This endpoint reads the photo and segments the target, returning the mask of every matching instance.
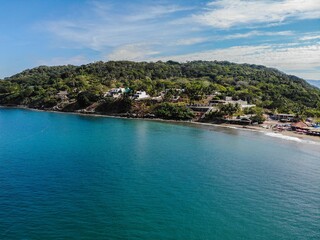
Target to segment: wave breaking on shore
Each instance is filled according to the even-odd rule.
[[[263,133],[267,136],[272,137],[279,138],[284,140],[293,141],[301,143],[306,143],[311,144],[320,145],[320,143],[315,141],[302,139],[297,137],[284,135],[279,133],[269,132],[268,132]]]

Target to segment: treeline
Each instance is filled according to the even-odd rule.
[[[164,62],[142,62],[120,61],[111,61],[107,62],[97,62],[80,66],[71,66],[73,65],[51,67],[43,66],[27,70],[0,81],[0,105],[24,105],[35,108],[50,108],[60,103],[61,99],[57,98],[57,93],[61,91],[67,91],[69,101],[79,101],[78,106],[87,106],[104,98],[104,94],[108,89],[121,86],[128,87],[134,92],[142,89],[152,96],[157,96],[166,89],[184,89],[183,98],[187,103],[195,103],[202,100],[208,95],[220,92],[218,98],[231,95],[235,100],[239,99],[246,100],[250,103],[267,110],[273,111],[320,116],[320,90],[310,85],[302,79],[285,74],[275,69],[262,66],[245,64],[236,64],[228,62],[208,61],[195,61],[184,63],[180,63],[172,61]],[[176,94],[171,91],[172,96]]]

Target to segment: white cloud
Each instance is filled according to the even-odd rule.
[[[316,79],[320,79],[320,44],[316,44],[307,46],[293,46],[290,44],[286,45],[282,44],[283,45],[269,45],[247,46],[236,46],[227,48],[200,52],[182,55],[164,57],[160,60],[171,60],[183,62],[197,60],[206,60],[210,61],[215,60],[222,61],[226,60],[227,61],[239,63],[248,63],[262,65],[279,69],[288,73],[294,73],[301,77],[306,77]],[[153,61],[159,60],[154,58]]]
[[[221,28],[223,29],[238,26],[246,26],[246,27],[255,25],[280,23],[281,22],[292,19],[315,19],[320,17],[320,7],[319,0],[282,0],[278,1],[262,0],[257,1],[255,0],[218,0],[208,4],[206,11],[193,16],[193,20],[199,23],[217,28]]]
[[[182,26],[178,28],[171,23],[174,13],[188,11],[190,8],[185,8],[174,5],[160,5],[154,4],[150,6],[123,6],[123,9],[117,9],[117,7],[99,2],[93,2],[84,13],[79,12],[76,18],[69,17],[69,19],[50,21],[46,23],[41,27],[50,32],[62,42],[66,45],[66,41],[73,47],[77,46],[80,48],[89,48],[97,51],[101,51],[107,48],[113,48],[125,45],[139,43],[146,41],[150,43],[163,42],[168,42],[181,36],[185,36],[188,31],[188,26]]]
[[[153,56],[154,55],[158,54],[159,52],[152,50],[150,46],[142,44],[128,44],[130,45],[125,45],[117,48],[112,52],[106,56],[107,60],[123,60],[140,61],[144,60]]]
[[[286,31],[274,32],[256,31],[249,31],[251,32],[244,33],[234,34],[222,36],[221,37],[222,40],[237,39],[243,38],[247,38],[259,36],[291,36],[295,34],[291,31]]]
[[[253,31],[243,32],[249,27],[270,26],[289,21],[305,19],[314,19],[320,17],[320,5],[317,0],[255,0],[217,0],[206,5],[206,9],[192,9],[196,14],[190,15],[191,8],[187,8],[171,4],[154,3],[150,5],[140,4],[131,5],[114,2],[106,5],[103,1],[91,1],[84,12],[78,11],[76,16],[63,17],[64,19],[47,22],[41,26],[54,35],[54,41],[59,43],[59,47],[85,49],[93,49],[107,60],[134,60],[138,61],[153,60],[158,56],[180,53],[186,50],[191,51],[191,46],[195,53],[162,58],[180,61],[201,60],[227,60],[232,62],[261,64],[277,68],[289,72],[299,71],[300,75],[304,72],[319,78],[319,42],[319,32],[303,33],[288,30],[278,31],[271,29],[267,31],[260,29]],[[196,48],[200,49],[209,48],[214,49],[217,45],[224,46],[223,41],[238,39],[237,45],[251,42],[253,46],[235,46],[222,49],[208,50],[200,52]],[[86,60],[79,55],[73,59],[66,59],[58,58],[50,60],[51,65],[69,63],[82,63]],[[258,43],[268,43],[268,41],[284,42],[284,45],[258,45]],[[237,27],[237,31],[229,31],[230,27]],[[287,35],[291,39],[284,39]],[[229,41],[226,45],[236,41]],[[251,40],[240,41],[247,38]],[[206,43],[202,45],[195,44]]]
[[[299,38],[300,41],[309,41],[316,40],[320,39],[320,35],[311,35],[309,34],[303,37]]]
[[[81,55],[77,55],[79,56],[74,56],[69,58],[63,57],[58,57],[47,60],[41,60],[38,62],[38,66],[39,65],[55,66],[60,65],[80,65],[85,64],[90,62],[87,58]]]
[[[295,0],[270,1],[270,0],[253,1],[235,0],[218,0],[207,5],[209,9],[192,17],[191,18],[196,21],[185,23],[178,20],[185,19],[190,19],[190,8],[173,5],[156,4],[146,5],[126,5],[119,9],[117,3],[111,4],[107,4],[100,1],[96,1],[90,2],[87,9],[83,12],[79,11],[76,17],[69,16],[64,19],[47,22],[41,26],[54,35],[59,47],[74,48],[89,48],[104,54],[122,46],[135,44],[148,43],[148,45],[161,45],[168,51],[174,50],[169,48],[175,46],[188,46],[206,42],[214,42],[224,40],[250,38],[260,36],[272,37],[279,36],[290,36],[296,34],[291,31],[280,31],[276,32],[268,31],[252,31],[245,33],[232,33],[225,35],[228,32],[222,33],[208,32],[206,27],[201,24],[206,24],[218,27],[228,27],[239,24],[243,24],[260,23],[266,21],[270,23],[273,19],[286,18],[314,16],[316,12],[320,12],[320,7],[315,4],[315,0],[306,0],[302,3],[298,4],[299,1]]]
[[[144,8],[142,13],[140,11],[135,14],[134,14],[127,16],[127,20],[132,21],[139,21],[143,20],[154,19],[164,16],[172,14],[177,12],[189,10],[191,9],[174,5],[165,6],[163,5],[157,5],[155,6],[149,6]]]
[[[193,45],[195,44],[202,43],[209,40],[208,38],[202,37],[197,37],[195,38],[191,38],[181,39],[177,41],[176,41],[174,45],[183,46]]]
[[[219,35],[212,37],[200,37],[181,39],[176,41],[173,45],[180,46],[185,46],[192,45],[200,43],[209,42],[213,42],[227,40],[239,39],[250,38],[260,36],[267,36],[271,37],[282,36],[293,36],[295,32],[289,31],[281,31],[277,32],[265,31],[249,31],[251,32],[233,34],[227,35]]]

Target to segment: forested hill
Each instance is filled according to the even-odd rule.
[[[276,110],[280,112],[291,112],[298,113],[305,110],[320,111],[320,90],[310,85],[304,80],[294,76],[287,75],[275,69],[262,66],[246,64],[236,64],[228,62],[220,62],[196,61],[185,63],[180,63],[171,61],[165,62],[150,62],[110,61],[108,62],[97,62],[80,66],[56,66],[52,67],[44,66],[26,70],[13,76],[0,81],[0,104],[19,104],[37,108],[47,108],[58,104],[57,93],[61,91],[67,91],[69,100],[77,100],[80,94],[88,93],[88,100],[98,101],[108,89],[121,86],[130,88],[133,92],[137,90],[145,90],[152,96],[156,96],[165,89],[186,89],[184,99],[200,100],[215,92],[219,92],[222,96],[231,96],[235,99],[244,99],[265,109]]]

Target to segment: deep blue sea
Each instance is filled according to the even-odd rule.
[[[148,240],[235,239],[320,239],[320,145],[299,141],[293,141],[267,136],[262,133],[220,128],[212,130],[176,124],[171,124],[151,121],[119,119],[2,108],[0,112],[0,240],[31,239],[144,239]]]

